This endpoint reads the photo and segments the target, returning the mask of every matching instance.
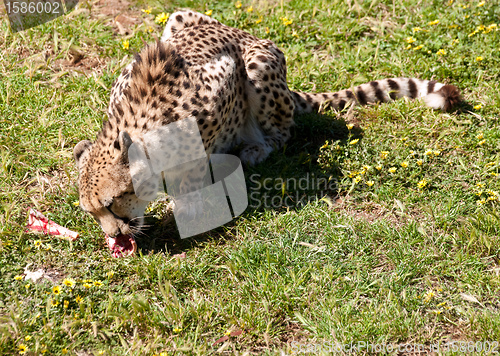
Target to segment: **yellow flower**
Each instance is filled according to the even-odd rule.
[[[426,303],[430,301],[434,296],[435,298],[435,293],[433,291],[429,291],[429,293],[428,291],[424,297],[424,302],[426,302]]]
[[[417,184],[417,187],[420,189],[422,189],[426,187],[428,183],[425,179],[420,180]]]
[[[106,273],[107,276],[110,280],[114,275],[114,271],[110,271]]]
[[[367,181],[366,184],[370,187],[372,187],[374,185],[374,181],[370,180],[371,181]]]
[[[61,293],[61,287],[59,286],[54,286],[52,289],[53,294],[58,295]]]
[[[67,348],[64,348],[61,350],[62,354],[67,354],[68,352]]]
[[[483,60],[484,58],[481,56],[477,56],[476,58],[476,62],[477,60],[478,62]]]
[[[63,305],[64,308],[67,309],[69,305],[69,301],[68,300],[64,300]]]
[[[266,26],[265,31],[268,35],[270,32],[270,31],[269,27],[267,27]]]
[[[75,280],[71,279],[72,278],[67,278],[63,280],[63,284],[67,286],[68,287],[72,288],[74,287],[76,283]]]
[[[26,335],[24,339],[26,340],[24,341],[29,341],[32,337],[30,335]]]
[[[425,153],[426,156],[431,156],[433,154],[433,150],[427,150]]]
[[[54,308],[55,307],[59,305],[59,302],[57,300],[53,299],[51,300],[51,304]]]
[[[209,9],[211,10],[206,11],[205,14],[205,15],[210,16],[212,15],[213,11],[214,10]]]
[[[408,37],[404,40],[409,44],[410,44],[416,41],[415,40],[413,37]]]
[[[362,179],[361,176],[357,176],[354,178],[354,182],[357,183],[359,183],[361,180]]]
[[[173,329],[174,334],[175,333],[178,333],[182,331],[182,328],[179,328],[177,327]]]
[[[445,55],[448,53],[443,49],[439,49],[441,50],[438,50],[436,54],[439,55]]]
[[[94,281],[94,286],[99,287],[100,287],[104,284],[100,281]]]
[[[249,7],[248,7],[246,11],[249,13],[253,12],[253,7],[251,6]]]
[[[147,14],[150,14],[152,10],[151,6],[150,8],[149,6],[147,9],[141,9],[141,11]]]
[[[359,142],[359,139],[355,139],[351,141],[350,140],[350,145],[353,145]]]
[[[391,169],[390,167],[388,171],[390,171],[388,172],[392,174],[396,172],[397,169],[394,167],[391,167]]]
[[[479,188],[484,188],[485,186],[485,184],[483,183],[476,183],[476,186]]]
[[[287,26],[293,23],[293,19],[289,19],[286,17],[281,17],[280,19],[282,20],[283,24],[283,25]]]
[[[478,206],[483,205],[486,203],[486,200],[482,199],[476,202],[476,203]]]
[[[31,286],[28,282],[25,286],[26,289],[29,289]]]
[[[155,22],[159,24],[163,24],[166,23],[170,15],[171,14],[167,13],[162,12],[162,13],[156,16],[155,21]]]
[[[24,279],[24,275],[18,275],[13,278],[16,280],[20,280]]]
[[[263,20],[263,19],[264,18],[260,17],[254,22],[257,24],[261,23]]]
[[[482,105],[480,104],[476,105],[474,107],[475,110],[480,110],[482,107]]]
[[[123,49],[127,50],[128,48],[129,50],[129,40],[126,40],[122,42],[122,45]]]
[[[45,345],[42,346],[43,348],[41,351],[42,354],[44,354],[48,352],[48,351]]]
[[[79,303],[83,300],[82,299],[80,295],[77,295],[75,299],[76,302]]]
[[[407,161],[403,161],[401,164],[401,165],[403,168],[407,168],[408,166],[408,162]]]
[[[84,283],[83,286],[85,288],[90,289],[92,286],[92,284],[88,283]]]
[[[479,2],[477,6],[480,7],[484,6],[485,5],[485,1],[481,1],[480,4]]]
[[[242,5],[241,1],[237,1],[235,4],[235,7],[239,9],[239,7],[240,9]]]
[[[419,50],[423,48],[423,45],[420,45],[413,48],[414,51]]]
[[[452,45],[458,44],[459,42],[459,40],[458,39],[454,39],[452,42]]]
[[[389,153],[388,151],[381,151],[380,154],[381,159],[386,159]]]
[[[479,32],[480,31],[476,30],[471,33],[467,35],[469,36],[467,37],[472,37],[473,36]]]
[[[100,350],[98,353],[98,355],[104,355],[105,353],[105,351],[104,350]]]
[[[23,344],[19,344],[21,345],[18,345],[18,348],[19,354],[25,354],[27,350],[27,346]]]
[[[154,31],[152,27],[150,25],[147,29],[148,32],[152,33]]]
[[[439,24],[440,21],[439,20],[435,20],[428,23],[429,26],[430,24],[430,26]]]
[[[408,45],[405,49],[407,50],[412,48],[412,47],[411,43],[410,45]]]
[[[486,143],[486,140],[484,139],[480,141],[477,143],[480,145],[482,145]]]
[[[434,156],[439,156],[441,152],[440,150],[434,150],[433,152]]]
[[[382,170],[382,166],[381,165],[377,165],[375,168],[379,171],[381,171]]]
[[[476,137],[478,140],[482,140],[484,137],[483,133],[481,133],[483,132],[479,133]]]
[[[350,131],[354,126],[354,124],[347,124],[346,126]]]

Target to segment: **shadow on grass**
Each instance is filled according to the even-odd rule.
[[[333,200],[337,196],[340,173],[340,167],[329,168],[328,172],[323,171],[317,162],[320,147],[327,141],[346,141],[349,135],[349,131],[344,120],[331,115],[307,114],[295,118],[296,125],[292,130],[292,136],[282,150],[274,151],[267,160],[257,166],[244,168],[248,195],[248,207],[241,216],[245,218],[251,218],[255,213],[271,209],[276,211],[299,210],[305,206],[309,201],[318,200],[326,196]],[[191,238],[180,239],[174,219],[168,223],[162,222],[160,218],[146,217],[146,224],[151,226],[144,231],[143,237],[139,237],[137,243],[143,254],[162,252],[170,254],[177,254],[190,249],[201,243],[215,240],[219,243],[232,239],[229,228],[235,224],[234,219],[223,227],[218,228]],[[362,131],[358,128],[352,128],[351,133],[352,137],[362,137]]]

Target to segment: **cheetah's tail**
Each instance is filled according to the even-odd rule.
[[[347,89],[331,93],[324,93],[314,94],[298,92],[293,92],[295,107],[295,114],[321,111],[331,107],[342,110],[348,104],[354,102],[360,105],[365,105],[369,103],[386,102],[404,97],[414,98],[422,98],[427,106],[445,111],[449,111],[461,101],[460,92],[455,86],[442,84],[435,81],[422,80],[413,78],[395,78],[391,79],[382,79],[363,84],[352,89]]]

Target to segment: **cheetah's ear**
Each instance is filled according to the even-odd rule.
[[[129,134],[125,131],[121,131],[118,138],[115,142],[115,148],[119,149],[121,151],[121,155],[124,162],[128,162],[128,151],[133,142]]]
[[[84,153],[92,146],[92,142],[88,140],[83,140],[78,143],[75,147],[73,152],[75,161],[78,169],[80,165],[80,161]]]

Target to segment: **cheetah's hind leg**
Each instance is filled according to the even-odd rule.
[[[206,15],[192,11],[180,11],[174,13],[170,16],[163,33],[161,39],[162,42],[169,40],[172,35],[181,30],[190,27],[207,24],[221,24],[218,21]]]
[[[241,134],[242,140],[246,145],[240,153],[241,160],[248,165],[252,165],[262,162],[274,150],[280,149],[290,137],[290,129],[293,124],[294,103],[286,83],[286,63],[283,53],[269,40],[260,40],[253,44],[247,52],[244,57],[247,74],[249,79],[246,85],[250,110],[249,116]]]

